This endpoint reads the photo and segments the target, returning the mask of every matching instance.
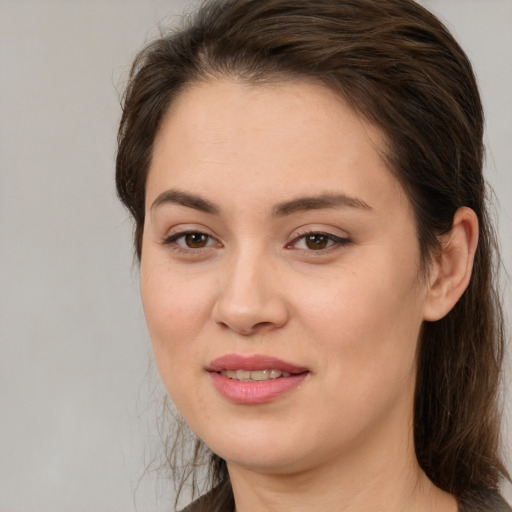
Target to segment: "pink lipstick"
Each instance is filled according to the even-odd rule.
[[[237,404],[260,404],[272,401],[291,390],[299,386],[309,373],[309,369],[266,355],[243,356],[236,354],[229,354],[213,360],[207,369],[218,392],[225,398]]]

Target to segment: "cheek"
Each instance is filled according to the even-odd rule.
[[[154,358],[162,383],[174,404],[188,423],[194,424],[195,411],[202,411],[202,419],[207,422],[211,420],[206,393],[201,393],[197,383],[204,381],[204,367],[205,347],[197,343],[202,337],[201,333],[209,317],[210,303],[205,297],[206,283],[202,282],[200,286],[196,286],[189,280],[176,278],[180,274],[173,272],[162,272],[154,267],[147,267],[152,270],[148,273],[141,264],[141,293],[145,316],[151,340]]]
[[[200,277],[189,275],[168,263],[165,258],[153,254],[149,251],[142,257],[140,272],[141,294],[144,310],[149,330],[156,335],[157,339],[162,342],[170,341],[179,343],[183,336],[176,336],[179,332],[191,334],[202,327],[202,320],[210,308],[212,300],[212,282],[205,273]]]
[[[391,411],[401,409],[405,415],[409,410],[415,383],[417,338],[421,322],[412,304],[413,297],[403,289],[403,295],[391,294],[387,285],[373,280],[369,283],[354,276],[354,280],[347,279],[335,289],[329,290],[329,300],[310,301],[310,315],[304,330],[315,347],[318,365],[318,375],[323,377],[322,387],[324,395],[323,400],[315,405],[317,415],[334,418],[324,434],[348,439],[380,424]]]
[[[196,280],[189,278],[178,271],[170,268],[168,264],[157,261],[148,254],[141,262],[140,277],[142,302],[153,349],[156,364],[163,382],[172,398],[175,393],[175,388],[190,374],[203,371],[202,365],[204,357],[204,348],[196,342],[202,338],[202,332],[209,321],[212,304],[212,283],[205,279]]]
[[[377,387],[378,379],[399,381],[409,377],[410,372],[414,371],[417,340],[422,321],[421,306],[422,291],[416,281],[416,269],[409,264],[409,268],[399,265],[392,266],[385,258],[383,262],[377,262],[344,272],[317,282],[314,288],[305,283],[295,290],[299,311],[298,316],[303,319],[305,329],[321,357],[321,365],[332,378],[343,380],[343,385],[350,387]]]

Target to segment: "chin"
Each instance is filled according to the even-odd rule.
[[[229,466],[241,467],[258,473],[271,474],[289,474],[302,472],[320,465],[338,452],[343,452],[343,446],[347,447],[352,444],[352,435],[343,443],[343,435],[336,439],[338,446],[333,446],[333,443],[324,441],[332,437],[332,433],[309,429],[305,424],[298,421],[292,427],[289,421],[259,421],[248,423],[240,419],[228,427],[212,430],[211,427],[197,432],[199,436],[211,450],[226,461]]]
[[[310,464],[311,457],[304,453],[298,451],[296,446],[295,450],[277,449],[266,449],[263,447],[255,447],[248,450],[247,447],[239,447],[239,449],[227,448],[219,452],[215,452],[227,462],[228,466],[235,466],[242,467],[257,473],[270,474],[288,474],[300,472],[306,470]]]
[[[213,452],[231,464],[247,468],[258,472],[273,473],[280,473],[289,471],[298,466],[300,462],[308,458],[306,453],[302,452],[301,447],[306,446],[298,436],[284,427],[282,423],[272,426],[271,422],[253,422],[249,424],[239,419],[236,423],[229,424],[212,429],[211,424],[204,428],[195,429],[196,433]]]

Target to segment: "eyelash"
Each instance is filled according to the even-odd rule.
[[[350,239],[344,237],[340,237],[326,232],[312,230],[307,232],[303,233],[296,237],[293,241],[286,245],[286,248],[295,248],[301,251],[320,255],[328,253],[347,245],[351,243]],[[297,244],[301,241],[307,242],[308,237],[322,237],[327,240],[328,246],[324,248],[315,250],[310,248],[296,248]]]
[[[320,255],[328,253],[351,243],[350,239],[333,235],[333,234],[320,231],[314,231],[312,230],[301,234],[285,246],[286,249],[297,249],[303,252]],[[223,246],[210,235],[200,231],[191,230],[173,234],[167,237],[162,241],[163,245],[173,246],[173,250],[190,254],[198,252],[216,245]],[[198,235],[208,237],[207,245],[200,247],[189,247],[178,244],[179,239],[183,239],[190,235]],[[307,242],[308,237],[321,237],[327,240],[328,246],[320,249],[302,248],[297,248],[298,243],[301,241]]]
[[[162,241],[163,245],[167,245],[172,246],[174,250],[187,253],[196,252],[212,246],[216,244],[221,245],[218,241],[217,243],[214,238],[210,235],[201,231],[195,230],[185,231],[176,233],[167,237]],[[176,242],[190,235],[198,235],[207,237],[208,239],[207,246],[195,248],[180,245]],[[214,243],[210,243],[212,240]]]

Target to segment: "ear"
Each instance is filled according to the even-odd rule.
[[[425,303],[423,319],[427,321],[436,321],[445,316],[454,306],[466,289],[470,281],[478,239],[479,225],[477,216],[471,208],[461,207],[456,211],[450,232],[441,237],[441,251],[432,263],[429,276],[429,286]]]

